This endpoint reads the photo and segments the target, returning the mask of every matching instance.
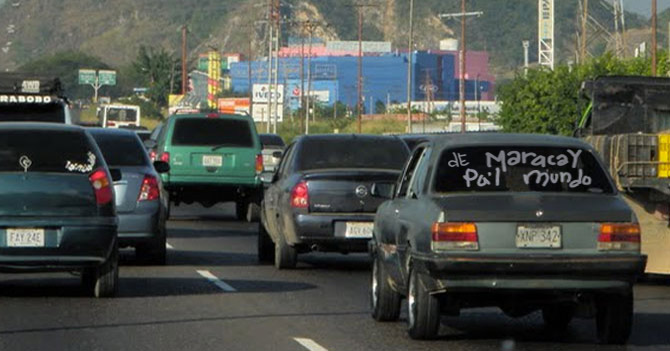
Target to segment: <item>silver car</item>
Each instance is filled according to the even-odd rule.
[[[135,132],[128,130],[95,128],[90,131],[102,152],[111,172],[120,173],[120,180],[114,182],[115,198],[119,223],[118,227],[119,245],[123,247],[135,247],[137,257],[154,264],[164,265],[166,258],[166,232],[165,225],[167,217],[167,198],[164,193],[159,174],[169,171],[169,164],[159,161],[151,162],[140,139]]]

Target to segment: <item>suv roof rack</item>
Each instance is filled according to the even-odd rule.
[[[59,78],[50,76],[32,74],[19,72],[7,73],[0,73],[0,93],[40,94],[52,95],[53,96],[63,97],[63,88]]]

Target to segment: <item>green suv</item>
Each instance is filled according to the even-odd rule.
[[[157,140],[157,159],[170,164],[170,172],[161,175],[164,186],[169,195],[169,203],[177,206],[181,203],[189,204],[197,202],[206,207],[211,207],[218,203],[233,201],[236,205],[238,219],[251,218],[262,195],[262,184],[259,176],[263,172],[261,145],[253,120],[249,116],[237,115],[227,115],[215,113],[201,113],[197,114],[173,115],[165,123]]]

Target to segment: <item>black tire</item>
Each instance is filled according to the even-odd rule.
[[[256,222],[260,222],[260,213],[261,209],[259,205],[255,203],[251,202],[253,203],[249,203],[248,208],[246,215],[246,218],[247,222],[251,223]]]
[[[596,297],[596,325],[598,342],[602,344],[625,344],[629,337],[632,329],[633,317],[633,293],[631,287],[624,292],[616,294],[603,294]]]
[[[247,218],[248,202],[245,200],[239,200],[235,202],[236,208],[236,219],[239,221],[243,221]]]
[[[434,339],[438,336],[440,324],[440,302],[437,297],[429,294],[429,292],[423,284],[415,270],[410,269],[409,284],[407,299],[408,309],[408,334],[412,339],[421,340],[429,340]]]
[[[293,247],[288,244],[280,233],[278,239],[275,243],[275,251],[274,264],[277,269],[294,269],[297,264],[297,250]]]
[[[272,263],[275,258],[275,249],[274,244],[270,236],[267,232],[263,223],[259,223],[258,239],[257,244],[258,254],[258,258],[259,262],[264,263]]]
[[[544,307],[542,310],[542,314],[545,325],[548,329],[555,331],[563,332],[567,329],[569,324],[574,317],[576,305],[572,304],[554,304]]]
[[[148,263],[152,265],[166,265],[167,255],[166,241],[165,236],[162,236],[162,239],[157,239],[154,243],[138,245],[135,250],[137,259],[141,260]]]
[[[119,255],[118,246],[115,245],[107,261],[100,266],[95,268],[86,269],[82,274],[82,283],[88,294],[94,297],[99,298],[113,297],[116,295],[118,288],[118,276],[119,270],[118,265]]]
[[[382,259],[377,256],[374,258],[370,286],[370,301],[373,319],[380,322],[393,321],[397,321],[401,311],[401,304],[402,298],[399,293],[392,289],[388,281],[388,275]]]

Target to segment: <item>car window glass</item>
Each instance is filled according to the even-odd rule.
[[[287,159],[293,154],[294,144],[291,144],[284,153],[282,158],[278,167],[278,175],[280,176],[284,176],[288,162]]]
[[[176,121],[172,138],[172,144],[176,146],[206,146],[253,147],[254,140],[250,126],[248,121],[242,120],[236,120],[216,118],[181,118]]]
[[[411,178],[416,167],[420,157],[424,151],[425,147],[418,147],[414,152],[411,158],[407,164],[402,176],[400,180],[400,183],[397,194],[398,197],[405,197],[408,189]]]
[[[0,104],[0,121],[5,122],[46,122],[65,123],[65,110],[62,104],[58,103],[40,104]]]
[[[417,164],[416,168],[411,180],[409,189],[407,193],[407,197],[411,197],[419,193],[419,189],[421,189],[425,180],[427,165],[431,153],[431,149],[425,149],[420,159]]]
[[[466,147],[444,150],[440,156],[435,175],[435,191],[440,193],[463,192],[503,192],[507,191],[522,192],[534,191],[545,192],[614,193],[614,189],[605,171],[590,151],[577,148],[555,147]]]
[[[283,141],[279,135],[269,134],[263,134],[259,135],[260,140],[263,147],[284,147],[285,145],[284,141]]]
[[[308,138],[303,141],[297,163],[297,168],[301,170],[355,168],[382,169],[401,170],[408,154],[407,148],[403,142],[396,138],[372,138],[350,137],[338,137],[336,138]]]
[[[105,133],[94,133],[93,136],[101,151],[107,163],[110,167],[119,166],[139,166],[148,165],[148,160],[146,154],[142,145],[134,135],[116,135]]]
[[[99,161],[88,139],[84,133],[75,131],[35,130],[2,130],[0,134],[0,172],[38,172],[61,173],[89,173],[99,166]],[[44,146],[44,140],[49,140],[49,147]]]

